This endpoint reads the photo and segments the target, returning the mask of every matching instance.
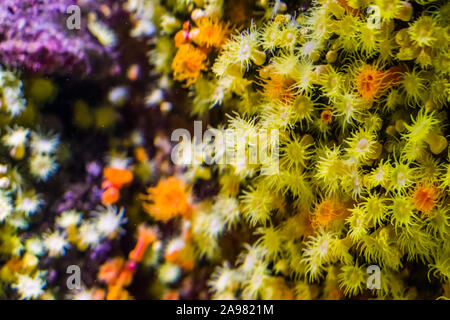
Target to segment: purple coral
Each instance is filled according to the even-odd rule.
[[[72,73],[79,75],[87,75],[101,66],[108,66],[109,70],[117,70],[117,66],[113,64],[115,58],[113,49],[103,47],[92,34],[88,32],[86,19],[87,13],[82,13],[81,30],[69,30],[65,24],[70,15],[67,12],[67,8],[72,5],[80,5],[81,9],[86,4],[96,1],[58,0],[2,0],[0,7],[0,63],[12,67],[17,67],[29,71],[38,72],[42,74],[61,74],[65,75]],[[120,8],[120,1],[110,2],[113,8]],[[94,8],[99,6],[94,4]],[[103,17],[100,13],[98,17]]]

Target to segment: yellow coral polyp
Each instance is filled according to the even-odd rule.
[[[308,160],[311,159],[313,152],[309,148],[313,145],[314,141],[311,135],[305,135],[300,139],[294,136],[292,140],[288,140],[280,149],[281,155],[280,164],[284,167],[289,169],[296,168],[294,169],[305,167]]]
[[[375,5],[379,7],[380,15],[381,19],[388,21],[393,20],[391,19],[397,18],[403,7],[403,1],[397,0],[376,0]]]
[[[228,65],[237,64],[242,74],[249,69],[251,62],[259,66],[263,64],[266,60],[266,54],[259,48],[259,33],[253,25],[249,30],[246,30],[239,34],[234,34],[223,46],[218,59],[215,64],[215,71],[218,76],[224,76],[230,66]]]
[[[423,15],[415,21],[408,29],[408,33],[414,43],[421,47],[428,46],[432,46],[436,40],[436,34],[435,36],[436,28],[436,21],[430,16]]]

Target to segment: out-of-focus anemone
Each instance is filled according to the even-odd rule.
[[[25,100],[22,93],[22,81],[18,78],[16,74],[11,71],[5,70],[0,66],[0,90],[2,101],[0,104],[0,110],[6,111],[10,113],[13,118],[23,112],[25,108]]]
[[[88,247],[92,247],[98,245],[101,240],[101,236],[96,223],[91,221],[83,221],[77,230],[78,231],[77,242],[78,240],[77,246],[80,250],[84,250],[88,248]]]
[[[98,207],[94,213],[96,217],[97,228],[101,236],[113,238],[115,234],[121,230],[121,225],[126,222],[126,218],[123,217],[124,213],[124,209],[122,207],[119,211],[116,207],[111,206],[105,207],[107,208]]]
[[[32,133],[31,135],[31,139],[30,144],[31,152],[35,154],[51,154],[56,153],[59,142],[59,136],[57,135],[45,135],[38,133]]]
[[[50,176],[53,173],[57,170],[58,166],[56,162],[54,157],[48,155],[42,154],[31,155],[29,166],[30,164],[30,173],[38,180],[47,181]]]
[[[36,213],[38,209],[41,205],[42,203],[41,196],[36,194],[34,190],[30,190],[25,192],[20,192],[15,200],[15,210],[23,213],[28,216],[28,215]]]
[[[180,47],[177,52],[174,58],[172,63],[172,67],[174,71],[174,79],[178,81],[184,81],[186,87],[194,83],[198,80],[201,75],[201,71],[207,70],[206,65],[206,60],[207,56],[204,51],[189,44]]]
[[[19,293],[21,299],[36,299],[40,297],[44,292],[44,288],[46,284],[45,279],[44,281],[45,272],[35,272],[34,276],[22,275],[18,275],[17,282],[13,286]]]
[[[232,291],[238,287],[238,275],[236,271],[231,268],[229,262],[224,262],[223,266],[218,266],[215,270],[211,277],[211,280],[208,281],[208,285],[211,287],[211,291],[218,297],[223,296],[224,293],[228,291]]]
[[[13,211],[13,207],[11,203],[11,199],[6,195],[2,192],[1,194],[0,192],[0,222],[3,222],[7,217],[11,215]]]
[[[27,137],[29,133],[29,129],[17,126],[12,129],[8,130],[8,134],[4,135],[2,139],[3,140],[3,144],[10,148],[10,154],[13,158],[18,159],[22,159],[25,154],[25,148],[27,141]]]
[[[51,232],[50,232],[44,235],[44,244],[45,248],[47,251],[49,256],[56,257],[57,257],[61,256],[65,254],[67,248],[70,246],[66,238],[66,234],[57,231]]]
[[[158,277],[164,284],[168,284],[169,285],[176,282],[180,277],[182,272],[180,267],[174,264],[165,262],[167,263],[165,263],[159,267],[158,272]]]
[[[192,208],[189,202],[188,194],[186,190],[186,186],[183,181],[173,177],[171,177],[166,180],[160,181],[157,186],[148,188],[148,194],[142,197],[148,202],[143,203],[144,210],[156,220],[160,220],[164,222],[178,215],[189,217],[192,212]]]

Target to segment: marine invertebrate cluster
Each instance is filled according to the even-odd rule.
[[[322,289],[316,297],[332,299],[360,295],[384,298],[412,298],[400,271],[417,262],[422,263],[431,271],[437,260],[439,267],[435,282],[448,283],[444,257],[448,257],[449,208],[448,187],[441,176],[448,169],[448,26],[439,13],[446,7],[439,2],[429,8],[403,1],[378,1],[380,24],[373,26],[366,2],[316,1],[306,13],[295,16],[281,9],[273,16],[270,5],[257,8],[269,13],[233,32],[221,47],[210,69],[205,69],[189,83],[193,97],[193,110],[198,114],[208,114],[208,106],[230,113],[228,122],[218,130],[239,131],[250,157],[253,132],[276,130],[280,135],[277,164],[270,157],[254,165],[245,157],[232,164],[208,163],[188,165],[189,179],[194,185],[200,176],[217,177],[220,189],[217,194],[195,204],[192,225],[194,244],[206,259],[214,263],[224,254],[217,243],[224,241],[226,221],[218,206],[226,199],[235,208],[233,230],[237,235],[252,229],[253,240],[241,240],[247,247],[236,260],[219,263],[210,283],[214,298],[263,298],[312,297],[313,284],[318,283]],[[382,269],[383,290],[367,289],[367,267],[374,264]],[[200,3],[190,9],[192,16],[205,12]],[[426,88],[440,87],[442,93],[431,94]],[[438,234],[433,219],[440,219],[441,223]],[[228,182],[233,180],[236,187],[231,193]],[[398,21],[406,22],[407,27],[398,27]],[[217,208],[204,216],[209,207]],[[203,150],[208,150],[208,143],[204,141]],[[276,165],[278,170],[266,172]]]
[[[48,180],[58,167],[55,155],[58,147],[59,140],[57,136],[45,135],[35,129],[26,128],[18,124],[22,121],[22,113],[26,113],[27,103],[22,91],[23,84],[18,75],[11,71],[1,68],[0,73],[0,94],[2,111],[2,151],[0,205],[1,209],[0,218],[0,235],[2,243],[1,250],[2,259],[9,259],[1,268],[1,283],[11,283],[23,299],[37,298],[43,294],[45,272],[38,269],[38,256],[48,250],[49,254],[57,255],[64,251],[64,239],[60,238],[59,234],[49,235],[46,240],[29,239],[26,244],[20,236],[21,232],[28,229],[33,216],[39,212],[43,203],[42,195],[33,187],[36,182]]]

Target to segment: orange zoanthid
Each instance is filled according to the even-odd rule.
[[[120,257],[116,257],[105,262],[100,268],[98,274],[98,279],[105,282],[105,283],[109,284],[115,281],[120,273],[123,267],[124,263],[124,259]]]
[[[130,261],[130,260],[125,263],[125,264],[117,278],[114,284],[115,285],[117,285],[121,287],[126,287],[130,285],[132,281],[134,274],[136,270],[136,262],[134,261]]]
[[[272,74],[269,79],[265,80],[263,84],[264,89],[264,93],[267,98],[270,102],[281,102],[284,104],[290,104],[294,101],[296,94],[295,90],[293,89],[293,85],[295,85],[295,80],[276,74]]]
[[[139,233],[137,242],[135,247],[129,254],[129,259],[134,261],[139,262],[141,261],[149,245],[154,242],[157,238],[157,234],[155,229],[153,228],[148,227],[142,224],[139,228]]]
[[[191,44],[186,44],[180,46],[172,62],[173,74],[174,80],[184,82],[186,87],[196,82],[199,78],[201,74],[201,71],[206,71],[207,69],[206,64],[207,54],[202,50],[196,47]]]
[[[194,262],[193,258],[194,254],[194,250],[191,244],[185,242],[182,238],[175,238],[168,243],[164,256],[167,261],[177,265],[187,271],[192,270],[194,266]]]
[[[333,115],[331,110],[330,109],[326,109],[322,111],[320,116],[320,120],[325,123],[328,124],[332,122]]]
[[[356,88],[358,92],[364,100],[369,101],[375,100],[386,87],[385,87],[383,79],[385,74],[375,66],[366,64],[364,64],[357,72],[355,80],[356,84]]]
[[[119,200],[120,194],[120,193],[119,189],[111,185],[107,187],[105,187],[101,197],[101,201],[103,205],[110,205],[115,203]]]
[[[195,21],[197,28],[195,28],[191,31],[190,36],[192,37],[192,41],[201,46],[221,48],[222,46],[228,38],[231,32],[231,29],[229,23],[224,24],[216,18],[202,17]]]
[[[312,223],[313,227],[317,228],[322,227],[326,227],[334,221],[345,218],[347,212],[348,212],[346,208],[343,203],[335,199],[326,198],[323,201],[316,205],[316,207],[312,214]]]
[[[105,168],[103,174],[104,178],[117,188],[120,189],[125,185],[130,183],[133,179],[133,173],[129,170],[125,169],[113,168]]]
[[[119,285],[108,286],[108,292],[106,296],[106,300],[131,300],[132,298],[129,293],[129,292]]]
[[[175,177],[169,177],[168,179],[160,181],[155,187],[151,187],[147,189],[147,195],[144,196],[144,200],[149,201],[143,203],[143,209],[156,220],[163,221],[165,222],[174,217],[180,215],[186,218],[190,218],[192,211],[192,207],[189,202],[189,198],[185,182]]]
[[[177,32],[174,37],[175,42],[175,46],[178,48],[189,43],[189,31],[187,30],[181,30]]]
[[[434,207],[437,199],[439,195],[438,189],[431,185],[426,184],[424,185],[418,185],[415,190],[413,194],[413,202],[415,207],[419,210],[426,214],[430,212]]]

